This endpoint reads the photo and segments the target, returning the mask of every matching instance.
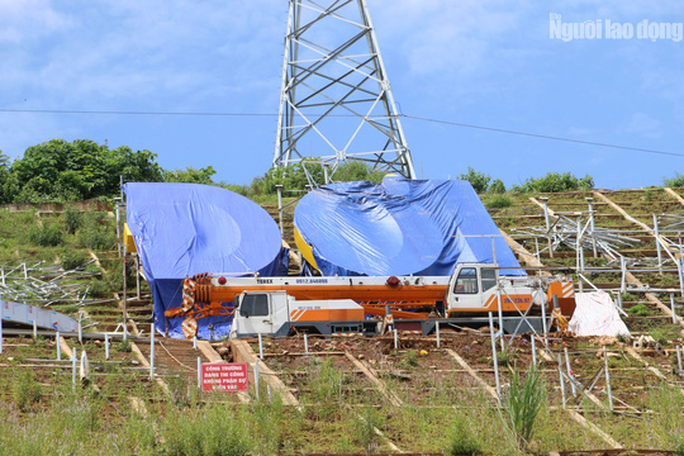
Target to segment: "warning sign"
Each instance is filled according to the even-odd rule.
[[[248,390],[247,363],[215,363],[213,364],[202,364],[201,369],[201,383],[203,391],[233,392]]]

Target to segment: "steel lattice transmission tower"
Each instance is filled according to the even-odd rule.
[[[408,178],[416,178],[409,148],[406,142],[365,0],[289,0],[288,28],[286,37],[278,129],[273,167],[288,166],[303,160],[316,160],[324,165],[332,178],[339,164],[352,160],[364,161],[373,170],[396,173]]]

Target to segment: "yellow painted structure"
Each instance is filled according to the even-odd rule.
[[[303,258],[313,267],[317,270],[319,270],[312,251],[312,246],[306,242],[298,230],[295,225],[294,230],[294,234],[295,242],[301,253]]]
[[[123,240],[126,248],[126,252],[131,253],[137,253],[137,251],[134,240],[133,236],[127,224],[124,222],[124,227]]]

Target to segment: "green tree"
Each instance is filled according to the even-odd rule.
[[[255,178],[250,187],[250,192],[257,195],[276,193],[276,185],[282,185],[289,190],[304,190],[309,183],[309,178],[307,178],[306,171],[308,172],[315,185],[322,185],[324,180],[324,174],[322,165],[312,161],[305,160],[286,167],[271,168],[265,175]]]
[[[183,169],[179,169],[172,171],[164,171],[163,174],[165,182],[174,182],[193,183],[211,185],[215,184],[211,177],[217,173],[211,166],[204,168],[196,169],[191,166],[189,166]]]
[[[457,179],[464,180],[470,182],[476,193],[480,194],[486,192],[490,182],[491,178],[490,176],[480,172],[476,172],[472,167],[468,167],[468,172],[464,174],[459,175]]]
[[[11,202],[11,196],[13,193],[13,186],[10,172],[11,168],[10,158],[6,155],[0,151],[0,204],[6,204]]]
[[[153,182],[162,180],[162,170],[155,160],[156,155],[147,150],[135,152],[125,145],[110,151],[107,145],[100,145],[90,140],[77,140],[71,143],[61,139],[54,139],[50,141],[28,148],[22,159],[15,161],[3,186],[3,197],[14,202],[71,201],[113,196],[119,193],[120,175],[126,181]]]
[[[339,182],[360,181],[367,180],[376,183],[380,183],[384,176],[383,172],[374,171],[369,167],[367,163],[360,161],[350,161],[345,163],[340,164],[332,177],[332,181]]]
[[[594,188],[594,179],[589,175],[579,179],[569,172],[563,174],[557,173],[548,173],[543,177],[537,179],[533,178],[528,178],[522,186],[513,185],[511,191],[515,193],[526,193],[537,192],[541,193],[573,191],[578,190],[589,191]]]
[[[324,166],[314,159],[307,160],[285,167],[272,168],[265,175],[255,178],[250,186],[248,193],[259,195],[276,193],[276,185],[280,185],[289,190],[305,190],[307,185],[324,186],[325,176]],[[331,166],[328,171],[330,180],[337,182],[360,181],[365,180],[377,183],[381,182],[384,176],[384,172],[374,171],[364,162],[356,161],[341,163],[334,171]],[[310,177],[307,177],[307,170]]]

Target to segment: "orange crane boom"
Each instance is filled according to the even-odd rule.
[[[403,278],[391,277],[387,278],[371,277],[340,277],[252,278],[238,278],[212,277],[207,274],[203,274],[193,279],[196,299],[201,303],[232,302],[244,291],[286,291],[289,295],[301,300],[318,300],[351,299],[357,302],[370,303],[380,303],[391,302],[411,307],[431,306],[444,299],[448,283],[448,277]]]

